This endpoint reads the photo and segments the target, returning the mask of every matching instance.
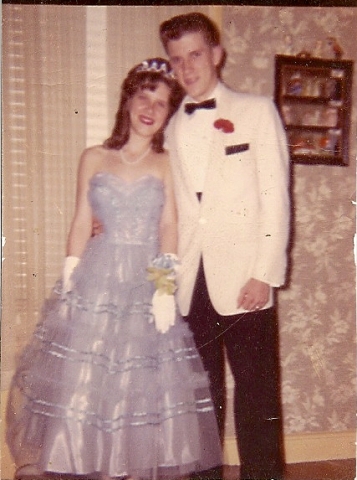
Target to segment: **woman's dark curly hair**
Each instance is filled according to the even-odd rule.
[[[120,102],[118,110],[116,114],[114,127],[111,135],[103,144],[106,148],[118,150],[124,146],[129,139],[130,123],[129,108],[128,104],[130,99],[135,95],[137,91],[147,89],[155,91],[160,81],[165,84],[170,88],[169,106],[169,112],[167,118],[162,127],[153,137],[152,142],[152,147],[155,152],[160,153],[164,151],[164,130],[167,125],[169,120],[179,106],[185,93],[174,78],[168,61],[158,57],[150,59],[144,61],[130,70],[122,85]]]

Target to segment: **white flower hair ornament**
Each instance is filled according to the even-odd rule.
[[[152,72],[159,73],[166,77],[166,78],[173,79],[174,75],[172,70],[168,61],[160,58],[149,59],[145,60],[135,68],[136,72]]]

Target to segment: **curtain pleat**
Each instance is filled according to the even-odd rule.
[[[3,287],[3,312],[2,333],[3,343],[2,368],[3,376],[2,389],[6,387],[14,366],[15,355],[28,339],[39,316],[42,304],[59,275],[65,252],[65,242],[73,212],[76,173],[78,157],[85,144],[85,54],[85,10],[81,8],[70,8],[21,5],[3,5],[3,216],[4,256],[2,281]]]

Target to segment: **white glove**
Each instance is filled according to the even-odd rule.
[[[72,274],[80,259],[79,257],[71,256],[67,256],[65,259],[62,274],[62,283],[63,293],[65,293],[69,292],[72,288],[72,283],[71,278]]]
[[[151,311],[153,315],[155,324],[157,331],[162,333],[166,333],[169,329],[169,328],[175,324],[176,306],[175,301],[175,297],[173,294],[169,294],[156,290],[153,296],[152,301],[152,309]]]

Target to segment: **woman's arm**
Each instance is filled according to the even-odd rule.
[[[172,177],[169,162],[167,156],[164,156],[162,164],[162,169],[165,192],[165,202],[161,216],[159,236],[160,236],[160,254],[153,261],[151,267],[148,268],[149,274],[148,280],[154,280],[156,289],[152,299],[152,313],[156,328],[159,332],[164,333],[168,331],[170,327],[175,324],[176,312],[176,306],[174,294],[176,289],[176,270],[178,263],[176,255],[177,251],[177,216]]]
[[[75,211],[67,242],[66,256],[81,257],[86,244],[92,233],[92,223],[93,225],[92,211],[87,197],[89,186],[89,182],[96,170],[97,160],[98,156],[93,147],[84,151],[80,158],[77,176],[77,183],[76,204]]]
[[[161,253],[171,253],[176,254],[177,252],[178,233],[177,218],[177,212],[174,191],[172,176],[168,158],[165,158],[163,165],[163,178],[165,190],[165,202],[162,213],[160,223],[160,249]]]

